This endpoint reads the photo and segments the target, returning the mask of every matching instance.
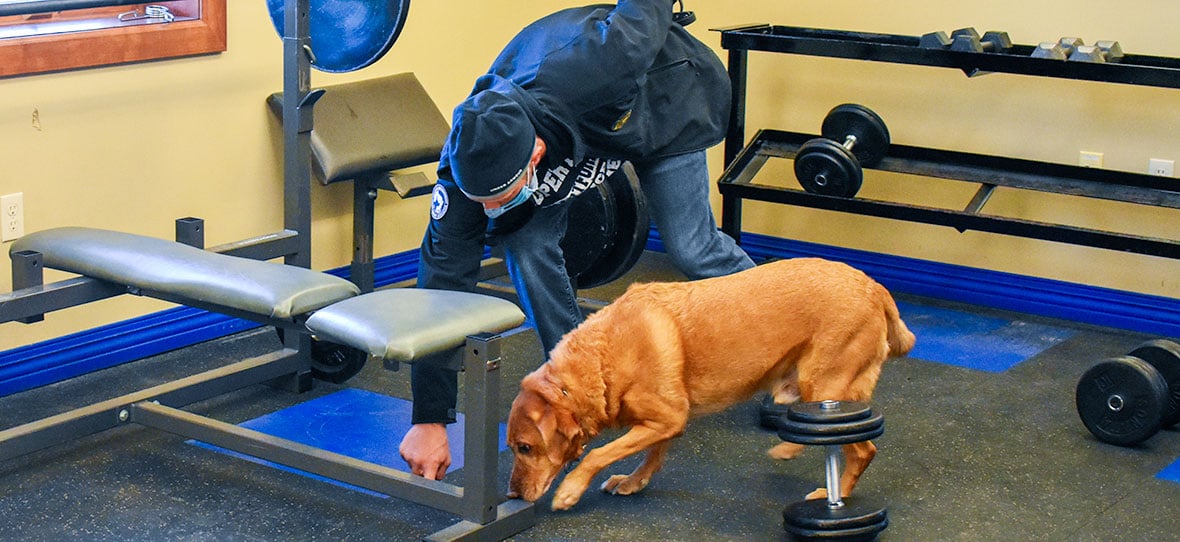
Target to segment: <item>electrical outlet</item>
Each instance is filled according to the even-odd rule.
[[[1151,175],[1170,177],[1174,177],[1174,160],[1152,158],[1149,159],[1148,172]]]
[[[14,240],[24,235],[23,198],[23,193],[15,193],[0,196],[0,242],[5,242]]]
[[[1080,151],[1079,156],[1079,166],[1085,167],[1102,168],[1103,166],[1103,153],[1099,152],[1085,151]]]

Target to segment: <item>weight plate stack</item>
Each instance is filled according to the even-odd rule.
[[[589,206],[602,205],[601,216],[610,223],[600,232],[604,238],[600,239],[597,230],[587,238],[585,232],[579,231],[572,237],[563,238],[561,245],[564,251],[585,249],[589,244],[591,253],[583,255],[580,263],[573,269],[567,259],[567,271],[579,289],[593,288],[618,279],[633,267],[645,249],[650,227],[650,213],[632,165],[627,161],[598,187],[600,195]],[[575,208],[571,207],[569,224],[585,224],[574,221]],[[571,205],[578,205],[578,200],[586,197],[584,192]]]
[[[779,419],[778,434],[782,440],[807,445],[840,445],[870,440],[883,434],[884,428],[883,415],[873,413],[865,402],[842,402],[824,401],[797,404],[790,407],[786,415]]]
[[[593,266],[612,245],[616,232],[616,201],[611,187],[606,181],[576,196],[569,204],[567,214],[569,228],[560,243],[568,276],[572,278],[577,278]]]
[[[888,526],[887,509],[866,501],[850,497],[844,499],[842,507],[832,507],[826,499],[815,499],[798,502],[786,507],[783,512],[784,529],[798,540],[828,540],[851,541],[871,540]]]

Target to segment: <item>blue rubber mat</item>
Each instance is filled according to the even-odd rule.
[[[1074,330],[1014,320],[984,316],[954,310],[901,302],[897,302],[900,312],[909,329],[917,336],[917,342],[909,357],[948,364],[988,372],[1002,372],[1075,334]]]
[[[1173,482],[1180,483],[1180,460],[1177,460],[1165,468],[1156,475],[1156,478]]]
[[[401,440],[411,426],[411,401],[357,389],[347,389],[296,405],[241,423],[241,427],[409,473],[408,465],[401,459],[398,449]],[[189,440],[189,443],[290,472],[294,472],[371,494],[377,494],[368,490],[201,442]],[[456,423],[447,426],[452,462],[449,473],[463,467],[464,416],[459,412]],[[499,449],[506,450],[505,427],[500,424]]]

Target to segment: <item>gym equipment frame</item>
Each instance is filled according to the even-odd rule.
[[[464,370],[464,402],[466,406],[464,487],[424,478],[256,432],[184,411],[179,407],[263,382],[301,393],[312,386],[310,330],[331,337],[331,330],[311,327],[310,320],[348,303],[358,320],[349,322],[349,312],[342,307],[334,315],[354,327],[386,299],[357,295],[360,289],[342,279],[311,271],[311,144],[314,105],[325,91],[310,89],[309,0],[286,0],[282,29],[284,69],[282,107],[284,153],[284,225],[283,230],[203,250],[204,224],[198,219],[179,219],[176,225],[176,243],[99,230],[99,239],[130,240],[131,245],[186,255],[175,267],[194,277],[206,277],[208,270],[229,266],[268,274],[274,272],[299,279],[294,287],[268,286],[263,293],[314,292],[325,299],[305,308],[317,311],[277,315],[238,306],[231,290],[240,285],[227,282],[211,301],[112,278],[101,279],[84,275],[49,284],[43,283],[43,267],[57,267],[61,256],[45,250],[13,251],[13,292],[0,295],[0,322],[37,322],[46,313],[127,293],[150,296],[299,331],[284,333],[282,346],[274,352],[0,431],[0,462],[131,422],[178,434],[455,514],[460,521],[429,536],[427,540],[501,540],[532,526],[535,521],[533,504],[504,498],[498,487],[498,420],[495,413],[499,395],[500,333],[516,325],[502,320],[493,333],[464,332],[454,344],[422,349],[425,360]],[[382,358],[386,367],[394,370],[405,357],[391,354],[384,357],[370,347],[370,360]],[[62,2],[62,9],[116,5],[121,2]],[[459,304],[487,302],[488,296],[447,292],[466,297]],[[65,228],[61,238],[70,243],[77,229]],[[373,292],[371,296],[411,294],[409,290],[398,292]],[[255,261],[283,258],[285,265]],[[31,247],[56,246],[36,240]],[[86,260],[73,253],[64,259]]]
[[[1180,89],[1180,59],[1127,54],[1116,63],[1069,61],[1030,56],[1035,46],[1013,45],[1004,53],[923,48],[920,37],[766,25],[720,28],[722,47],[728,50],[728,68],[733,88],[733,104],[725,148],[726,169],[718,183],[723,198],[721,229],[740,242],[742,201],[749,199],[930,224],[1059,242],[1180,259],[1180,241],[984,214],[980,213],[997,186],[1078,196],[1175,209],[1180,209],[1180,191],[1172,178],[893,144],[874,169],[944,179],[980,183],[976,193],[963,210],[939,208],[876,200],[815,194],[792,188],[756,184],[753,179],[770,158],[793,159],[803,143],[817,136],[769,129],[760,129],[747,144],[745,137],[746,82],[749,50],[952,68],[958,68],[969,76],[995,72]]]

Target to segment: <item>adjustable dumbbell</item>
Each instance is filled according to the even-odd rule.
[[[785,441],[808,445],[824,445],[827,453],[825,466],[827,498],[800,501],[786,507],[783,512],[783,528],[796,538],[803,540],[871,540],[888,526],[887,511],[866,499],[849,497],[842,499],[840,486],[842,453],[841,445],[870,440],[884,434],[883,416],[873,413],[866,403],[856,402],[823,401],[791,405],[779,423],[778,435]]]
[[[1141,344],[1126,355],[1103,360],[1087,370],[1079,380],[1076,391],[1076,407],[1083,424],[1098,440],[1121,446],[1132,446],[1147,440],[1162,428],[1171,427],[1180,421],[1180,345],[1169,340],[1157,339]]]
[[[920,38],[919,47],[930,49],[947,49],[955,51],[980,53],[987,52],[1006,52],[1013,46],[1007,32],[995,31],[988,31],[982,36],[973,28],[969,27],[956,30],[949,36],[941,31],[925,34]]]
[[[843,104],[834,108],[826,115],[821,127],[822,138],[811,139],[800,147],[795,157],[794,170],[801,185],[807,192],[842,197],[853,197],[861,187],[863,176],[862,168],[875,166],[885,155],[890,143],[890,135],[884,122],[877,114],[865,107],[857,104]]]

